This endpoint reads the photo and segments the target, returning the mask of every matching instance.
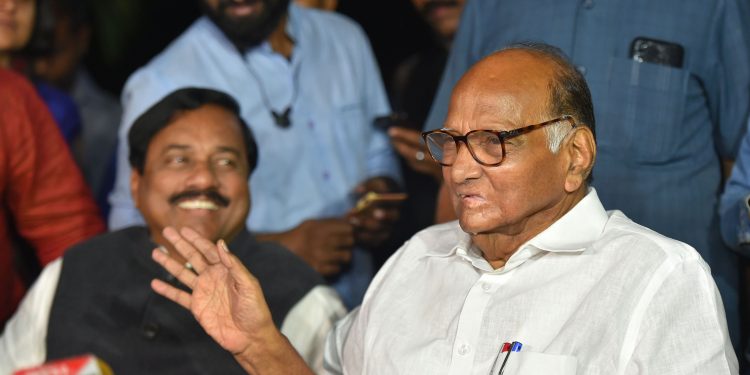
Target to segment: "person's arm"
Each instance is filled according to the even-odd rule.
[[[721,159],[725,162],[735,159],[741,138],[745,131],[747,119],[750,115],[750,31],[747,20],[750,19],[750,11],[744,1],[738,0],[730,0],[724,2],[716,17],[715,32],[709,45],[716,49],[715,53],[705,55],[710,56],[717,56],[718,60],[712,67],[712,77],[701,77],[704,84],[711,116],[716,126],[716,145]]]
[[[312,374],[312,372],[284,335],[275,326],[258,281],[227,248],[223,241],[213,244],[188,228],[183,228],[179,233],[172,228],[165,228],[163,232],[166,239],[170,241],[176,250],[192,264],[195,274],[156,248],[152,253],[153,259],[190,289],[190,293],[176,288],[160,280],[153,280],[151,285],[154,291],[190,310],[203,329],[223,348],[232,354],[238,362],[248,373],[260,375],[281,374]]]
[[[738,374],[738,362],[729,338],[724,310],[718,290],[707,265],[697,255],[692,257],[688,254],[688,259],[669,259],[654,273],[639,303],[633,311],[630,325],[625,336],[618,367],[618,374],[652,373],[657,374]]]
[[[47,265],[24,298],[16,313],[7,323],[0,339],[0,374],[9,374],[17,369],[40,365],[46,360],[46,338],[50,312],[62,267],[62,257]]]
[[[44,265],[57,258],[70,246],[105,230],[104,222],[79,169],[76,164],[49,111],[29,83],[16,76],[2,77],[9,80],[0,85],[0,101],[8,110],[0,110],[0,138],[5,139],[2,146],[8,162],[8,184],[5,199],[18,232],[35,250],[40,263]]]
[[[719,210],[721,234],[725,243],[731,248],[742,251],[746,251],[750,250],[750,212],[747,201],[750,196],[750,133],[747,133],[742,140],[736,162],[719,202]]]

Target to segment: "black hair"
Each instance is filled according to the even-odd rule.
[[[130,164],[139,174],[143,174],[147,151],[151,141],[156,134],[173,122],[174,118],[182,112],[197,109],[205,105],[212,104],[226,109],[235,115],[239,122],[244,143],[246,150],[249,175],[256,168],[258,155],[257,145],[249,128],[240,115],[240,106],[232,97],[225,93],[211,89],[190,87],[176,90],[166,96],[138,117],[129,131],[128,135],[129,157]]]

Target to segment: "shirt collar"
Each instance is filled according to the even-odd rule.
[[[589,188],[586,196],[569,211],[549,227],[524,244],[511,256],[506,265],[499,270],[514,268],[533,256],[541,252],[581,252],[600,237],[608,220],[608,216],[600,201],[594,188]],[[470,235],[462,231],[457,221],[448,224],[455,227],[456,238],[452,241],[456,245],[447,251],[441,249],[437,246],[426,251],[424,257],[439,257],[446,258],[454,256],[458,256],[472,263],[475,267],[488,271],[492,270],[477,248],[472,243]],[[447,239],[440,239],[445,243]]]
[[[601,235],[608,219],[608,215],[602,205],[594,188],[589,188],[587,195],[569,211],[549,227],[530,240],[522,247],[531,246],[541,250],[552,252],[575,252],[584,250]]]

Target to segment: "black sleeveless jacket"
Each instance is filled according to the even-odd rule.
[[[150,287],[151,280],[157,278],[177,284],[176,280],[151,259],[151,252],[156,246],[150,239],[146,227],[132,227],[99,236],[72,248],[64,255],[61,275],[50,313],[47,341],[47,361],[88,353],[93,353],[108,363],[117,375],[128,374],[245,374],[235,360],[206,334],[188,310],[154,293]],[[244,230],[228,245],[231,250],[259,280],[276,325],[280,327],[290,309],[312,289],[323,282],[322,278],[295,255],[275,243],[259,243]]]

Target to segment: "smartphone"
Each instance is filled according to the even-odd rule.
[[[381,130],[386,131],[393,126],[400,126],[405,127],[408,120],[408,114],[399,112],[397,113],[393,113],[389,115],[375,118],[373,123],[376,128]]]
[[[679,68],[683,67],[684,49],[681,45],[676,43],[643,37],[637,37],[631,42],[630,57],[634,60],[640,62],[645,62],[669,66]]]
[[[406,199],[408,194],[404,193],[378,193],[370,191],[359,199],[352,210],[352,213],[358,213],[362,212],[366,210],[373,205],[378,203],[391,202],[400,202]]]

